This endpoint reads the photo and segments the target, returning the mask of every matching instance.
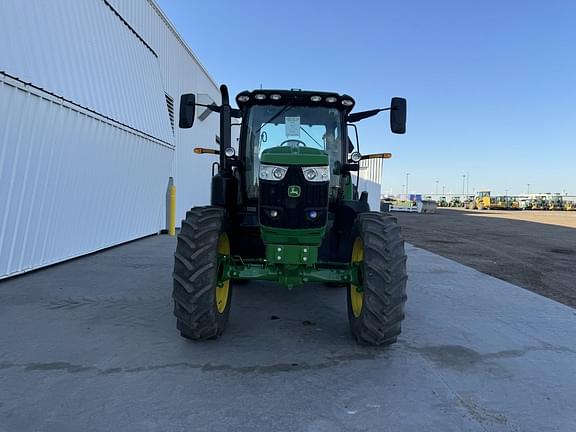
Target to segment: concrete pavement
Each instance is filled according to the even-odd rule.
[[[0,431],[272,431],[567,431],[576,431],[576,310],[423,250],[409,246],[409,298],[403,335],[398,344],[384,350],[357,346],[350,338],[347,326],[344,289],[319,286],[298,288],[290,292],[271,284],[248,284],[235,289],[228,332],[218,341],[195,343],[182,339],[176,331],[171,309],[171,273],[174,239],[158,235],[0,283]]]

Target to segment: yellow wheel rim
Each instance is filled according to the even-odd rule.
[[[216,285],[216,303],[217,309],[219,313],[223,313],[226,308],[228,301],[230,285],[230,281],[227,280],[221,284],[221,286]],[[218,255],[230,255],[230,246],[229,239],[226,233],[222,233],[219,238],[218,245]],[[220,273],[220,269],[218,269],[218,274]]]
[[[350,284],[350,295],[352,310],[355,318],[359,317],[361,313],[363,304],[363,291],[358,291],[358,285]],[[364,258],[364,251],[363,240],[358,236],[353,243],[352,256],[351,263],[358,263],[363,262]]]

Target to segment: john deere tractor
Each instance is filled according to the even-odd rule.
[[[230,107],[227,86],[221,86],[222,105],[200,105],[193,94],[181,95],[179,127],[189,129],[194,123],[196,106],[203,106],[220,115],[220,150],[196,148],[195,153],[210,153],[219,155],[218,169],[211,182],[211,205],[192,208],[182,222],[175,255],[173,298],[177,327],[183,337],[195,340],[215,339],[221,336],[225,329],[230,311],[232,291],[242,280],[273,281],[289,289],[301,285],[316,283],[346,286],[349,322],[352,334],[360,344],[385,345],[395,342],[400,333],[406,299],[406,256],[400,228],[395,218],[386,213],[370,211],[367,192],[358,193],[352,173],[358,172],[360,161],[367,158],[389,157],[389,153],[362,156],[348,136],[349,130],[356,130],[354,123],[384,111],[390,111],[391,132],[405,134],[406,99],[393,98],[390,107],[352,113],[355,103],[352,97],[335,93],[295,90],[259,90],[242,92],[235,97],[238,108]],[[240,136],[237,148],[231,145],[231,118],[241,120]]]

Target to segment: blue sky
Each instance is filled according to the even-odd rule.
[[[389,151],[395,156],[385,163],[383,192],[401,193],[408,171],[410,192],[431,193],[439,184],[439,191],[462,193],[462,173],[469,173],[469,189],[487,188],[499,193],[524,193],[530,183],[530,192],[567,192],[576,194],[576,1],[560,1],[456,1],[311,1],[292,0],[288,2],[158,0],[159,4],[217,82],[228,84],[233,94],[245,89],[263,88],[298,88],[336,91],[353,95],[358,110],[387,106],[392,95],[408,98],[408,133],[402,136],[390,134],[386,113],[358,124],[363,153]]]

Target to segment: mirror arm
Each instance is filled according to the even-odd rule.
[[[391,107],[386,107],[388,108],[377,109],[349,114],[347,120],[351,123],[355,122],[374,116],[383,111],[386,111],[391,109]]]
[[[214,112],[220,113],[222,107],[214,103],[210,105],[196,103],[197,106],[200,106],[205,107]],[[236,118],[242,118],[242,113],[240,109],[236,109],[232,108],[230,109],[231,113],[231,117]]]

